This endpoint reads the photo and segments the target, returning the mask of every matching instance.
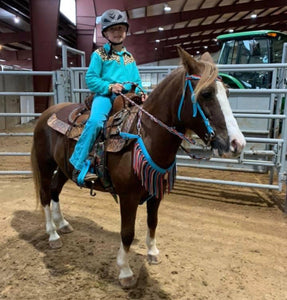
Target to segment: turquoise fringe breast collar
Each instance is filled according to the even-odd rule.
[[[161,200],[167,188],[168,193],[173,189],[176,173],[176,160],[166,170],[160,167],[153,161],[148,152],[141,137],[139,135],[122,132],[121,131],[120,136],[125,139],[137,139],[134,146],[133,161],[133,168],[135,173],[141,181],[142,185],[150,195],[149,199],[154,196],[155,197]],[[164,182],[167,178],[167,187]]]

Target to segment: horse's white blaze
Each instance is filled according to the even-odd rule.
[[[150,231],[148,231],[146,239],[146,243],[148,250],[148,255],[157,256],[159,253],[159,251],[156,245],[156,240],[155,238],[151,238],[149,232]]]
[[[230,142],[235,142],[237,147],[237,151],[240,153],[246,144],[245,138],[240,130],[236,120],[234,117],[228,100],[225,89],[222,82],[217,81],[216,83],[217,87],[217,98],[220,104],[225,120],[227,128],[228,135],[230,140]],[[234,145],[232,144],[230,145],[230,149],[233,153],[234,151]]]
[[[44,207],[44,211],[46,220],[46,231],[49,235],[49,241],[54,241],[59,239],[60,237],[57,232],[56,230],[56,226],[53,220],[49,204]]]
[[[125,250],[122,243],[121,243],[119,251],[117,257],[117,264],[120,270],[119,279],[123,279],[125,278],[132,277],[133,275],[133,273],[131,269],[130,268],[128,260],[128,254]]]
[[[54,222],[55,222],[59,229],[63,228],[64,227],[69,225],[69,224],[64,218],[61,211],[59,202],[56,202],[52,200],[52,218]]]

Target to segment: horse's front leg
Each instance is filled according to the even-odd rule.
[[[161,262],[159,256],[159,251],[156,245],[156,239],[155,237],[156,229],[158,222],[158,210],[160,202],[161,201],[156,198],[152,198],[147,201],[147,223],[148,227],[146,240],[147,250],[147,259],[150,265],[151,264],[158,264]]]
[[[117,257],[117,264],[120,270],[119,279],[120,283],[123,288],[130,288],[135,285],[137,280],[132,271],[129,265],[129,261],[128,256],[130,247],[134,238],[135,224],[136,215],[138,203],[136,197],[129,195],[124,197],[122,196],[120,197],[121,219],[121,243],[119,251]]]

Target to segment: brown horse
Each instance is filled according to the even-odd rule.
[[[142,143],[132,142],[119,153],[107,153],[107,166],[114,188],[120,199],[121,225],[121,243],[117,258],[117,263],[120,270],[119,279],[122,287],[132,287],[136,282],[135,276],[129,266],[128,253],[133,240],[136,215],[138,205],[148,198],[147,204],[147,259],[152,264],[157,264],[159,260],[155,237],[159,204],[168,181],[173,181],[175,158],[182,140],[176,135],[172,134],[163,127],[150,118],[147,114],[143,113],[140,122],[140,129],[134,128],[133,133],[140,133]],[[208,53],[204,54],[200,61],[194,60],[185,50],[178,49],[183,65],[172,72],[153,90],[148,99],[144,102],[143,107],[147,112],[168,126],[184,134],[187,129],[193,130],[205,143],[209,143],[218,156],[238,156],[245,145],[245,140],[232,114],[227,97],[227,91],[222,82],[217,79],[217,69]],[[34,133],[34,139],[31,156],[36,191],[44,209],[46,221],[46,230],[49,235],[50,247],[57,248],[62,246],[58,232],[67,233],[73,230],[70,224],[64,218],[59,207],[59,195],[64,185],[72,175],[73,168],[69,162],[69,158],[72,153],[75,142],[67,139],[67,137],[55,131],[47,125],[47,121],[51,115],[71,103],[65,103],[52,106],[44,112],[38,120]],[[135,160],[144,160],[152,174],[161,174],[158,187],[154,188],[155,183],[150,175],[146,178],[140,177],[143,172],[139,163],[135,164]],[[101,189],[100,183],[95,189]]]

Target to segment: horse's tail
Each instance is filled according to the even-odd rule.
[[[34,141],[32,146],[31,153],[31,165],[33,178],[35,191],[36,199],[36,208],[38,208],[40,200],[40,176],[39,165],[36,156],[35,142]]]

